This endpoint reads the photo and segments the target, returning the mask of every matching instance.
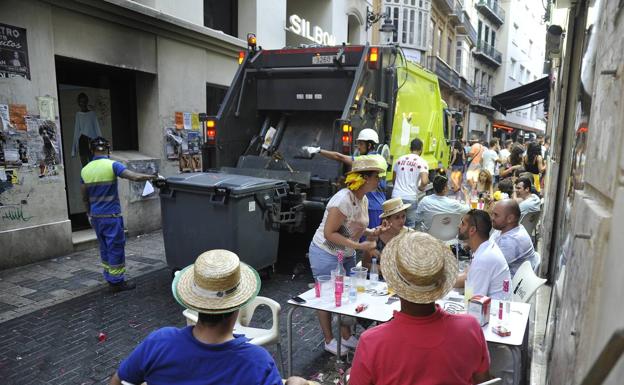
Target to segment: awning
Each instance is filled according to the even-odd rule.
[[[550,81],[548,76],[543,78],[502,93],[494,96],[491,99],[491,105],[497,110],[504,114],[509,110],[518,107],[523,106],[536,101],[547,99],[549,95],[550,85]]]

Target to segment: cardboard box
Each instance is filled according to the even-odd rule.
[[[486,296],[479,295],[475,295],[469,300],[468,306],[467,313],[475,317],[478,321],[481,326],[488,324],[489,320],[490,307],[491,303],[491,298]]]

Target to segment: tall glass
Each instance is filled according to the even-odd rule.
[[[366,280],[368,269],[364,267],[357,266],[352,268],[351,269],[351,279],[355,286],[357,291],[361,293],[365,291],[366,287]]]
[[[320,288],[320,296],[323,301],[333,301],[334,297],[334,287],[333,282],[330,275],[320,275],[316,277],[316,284],[318,284]]]

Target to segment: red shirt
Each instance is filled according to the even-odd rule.
[[[489,370],[490,358],[483,332],[476,319],[468,315],[450,315],[436,304],[436,311],[432,315],[424,317],[414,317],[401,312],[395,312],[393,320],[364,332],[357,347],[351,371],[349,385],[411,385],[472,384],[472,375],[478,373],[483,373]]]

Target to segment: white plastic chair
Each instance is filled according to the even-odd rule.
[[[527,303],[537,290],[541,286],[546,282],[546,279],[541,278],[536,275],[532,268],[531,261],[526,261],[520,265],[520,266],[512,279],[512,294],[514,302],[522,302]]]
[[[282,373],[285,373],[283,365],[280,334],[279,329],[279,315],[281,308],[279,303],[267,297],[257,296],[254,300],[244,307],[239,310],[239,314],[234,329],[234,333],[238,334],[242,334],[249,338],[251,344],[262,346],[276,344],[277,356]],[[249,327],[253,315],[256,309],[259,305],[265,305],[271,309],[272,315],[272,325],[270,329]],[[187,321],[187,325],[196,325],[198,318],[198,313],[193,310],[187,309],[182,312]]]
[[[500,383],[502,382],[502,379],[500,378],[493,378],[495,379],[488,380],[488,381],[477,384],[478,385],[490,385]]]
[[[432,222],[431,226],[428,231],[429,234],[438,239],[442,241],[448,241],[453,240],[457,237],[459,224],[462,218],[462,214],[452,213],[443,213],[439,214],[435,214],[432,218]]]
[[[536,234],[535,233],[540,217],[540,212],[530,212],[525,214],[521,217],[520,224],[523,225],[526,230],[530,236],[535,245],[535,238]]]

